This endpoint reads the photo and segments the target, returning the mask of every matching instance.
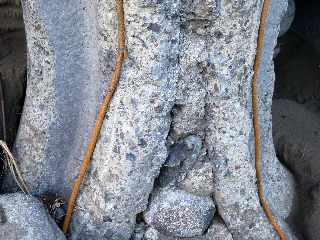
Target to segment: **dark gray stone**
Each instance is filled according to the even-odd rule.
[[[195,136],[189,136],[179,141],[168,149],[168,157],[165,162],[161,170],[160,175],[158,179],[159,184],[163,187],[169,185],[169,184],[175,186],[177,185],[186,178],[188,171],[192,169],[192,168],[199,159],[201,151],[202,145],[202,141],[199,137]]]
[[[195,136],[190,136],[180,141],[171,147],[170,148],[168,157],[164,164],[164,166],[170,167],[174,167],[178,166],[188,168],[192,167],[192,166],[199,156],[202,144],[200,138]]]

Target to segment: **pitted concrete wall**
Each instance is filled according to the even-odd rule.
[[[147,239],[155,235],[159,239],[178,239],[185,236],[194,239],[277,239],[275,233],[262,211],[257,194],[253,152],[253,137],[251,99],[252,72],[262,0],[235,1],[219,0],[198,0],[152,1],[133,0],[125,1],[126,31],[129,58],[125,62],[119,87],[113,99],[83,187],[76,207],[71,230],[71,239]],[[77,174],[102,95],[111,77],[117,46],[117,23],[114,1],[62,1],[27,0],[23,3],[28,45],[29,68],[27,96],[15,150],[22,172],[34,194],[56,193],[67,199],[74,179]],[[289,174],[277,161],[272,144],[270,111],[273,88],[273,74],[272,57],[281,18],[286,8],[286,0],[273,0],[267,25],[265,50],[259,79],[260,95],[259,99],[263,149],[262,156],[266,195],[278,220],[285,230],[289,240],[293,237],[284,221],[290,212],[293,193],[292,180]],[[206,192],[200,187],[207,183]]]

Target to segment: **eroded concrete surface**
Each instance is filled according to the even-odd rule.
[[[195,239],[209,239],[213,236],[222,239],[278,239],[260,206],[256,187],[251,102],[252,71],[262,0],[235,1],[219,0],[177,0],[171,1],[133,0],[124,2],[128,53],[119,86],[106,117],[99,141],[77,203],[70,233],[70,239],[149,239],[154,235],[160,239],[178,239],[185,236]],[[29,0],[23,2],[28,45],[29,69],[27,93],[22,120],[14,150],[23,173],[34,194],[55,193],[67,198],[78,171],[101,98],[110,79],[113,68],[117,45],[117,24],[114,1],[62,1]],[[271,102],[273,91],[273,71],[272,58],[281,19],[287,5],[285,0],[273,0],[268,20],[262,68],[259,79],[259,100],[262,135],[262,164],[266,197],[277,219],[286,232],[288,239],[293,237],[285,222],[285,218],[289,215],[293,196],[293,183],[290,175],[277,160],[273,149],[271,126]],[[192,222],[177,220],[191,212],[200,225],[195,227]],[[187,211],[183,208],[191,202],[201,202],[198,208]],[[181,205],[172,206],[177,198],[184,198]],[[177,224],[178,231],[172,231],[172,223]],[[209,186],[205,189],[200,188],[202,181]],[[163,221],[169,212],[171,221]],[[7,178],[5,186],[9,185],[11,179]]]

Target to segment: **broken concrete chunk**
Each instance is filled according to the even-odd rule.
[[[26,95],[18,133],[13,151],[19,163],[21,172],[33,194],[40,195],[48,192],[57,194],[65,199],[69,196],[71,188],[78,172],[96,115],[97,108],[105,85],[100,68],[98,64],[99,58],[97,51],[98,42],[92,39],[92,22],[87,20],[89,15],[90,3],[82,2],[74,5],[66,4],[62,5],[57,2],[44,3],[37,1],[26,1],[23,5],[25,24],[27,35],[28,63],[28,75]],[[9,175],[5,180],[5,191],[15,191],[15,185],[11,184],[11,179]],[[71,25],[73,30],[69,31]]]
[[[266,240],[277,239],[277,235],[267,219],[260,204],[257,192],[256,177],[254,161],[254,143],[252,123],[251,88],[251,82],[245,79],[239,70],[246,72],[247,70],[243,69],[246,63],[250,58],[255,56],[255,52],[232,49],[229,45],[237,46],[240,40],[242,46],[247,43],[247,34],[239,33],[227,39],[231,42],[217,41],[212,47],[213,51],[220,49],[221,55],[225,60],[226,64],[218,63],[219,57],[212,55],[212,60],[220,69],[217,73],[219,92],[215,88],[215,79],[211,80],[210,94],[218,97],[209,99],[207,106],[207,119],[209,119],[205,144],[208,148],[208,158],[213,161],[215,179],[214,200],[219,209],[219,213],[233,236],[237,239],[245,240],[254,239]],[[280,21],[287,4],[285,0],[272,1],[266,25],[265,44],[263,51],[262,62],[259,74],[258,89],[258,96],[261,136],[261,165],[265,197],[273,211],[278,222],[289,238],[293,235],[284,220],[290,213],[294,189],[292,179],[289,172],[283,167],[277,159],[273,149],[271,127],[271,110],[274,75],[272,60],[274,47],[277,39]],[[238,1],[242,6],[250,8],[238,10],[225,21],[238,22],[239,16],[249,9],[256,9],[256,5],[252,5],[252,1]],[[243,63],[235,65],[238,57],[243,59]],[[248,21],[250,28],[256,28],[256,24]],[[228,57],[230,54],[236,56],[229,63]],[[256,35],[252,36],[250,32],[246,32],[256,40]],[[233,81],[239,75],[237,83]],[[260,18],[260,11],[256,17]],[[244,91],[248,94],[243,95]]]
[[[139,0],[125,2],[126,21],[131,22],[126,27],[129,56],[126,60],[121,75],[120,85],[113,98],[101,131],[101,135],[97,145],[81,192],[77,201],[78,208],[74,214],[74,220],[72,230],[74,240],[85,234],[90,238],[116,240],[120,239],[129,240],[135,227],[136,216],[147,208],[149,196],[154,186],[154,181],[158,176],[161,168],[167,157],[167,149],[166,140],[170,128],[171,118],[170,113],[174,104],[178,67],[176,58],[179,33],[178,16],[174,16],[169,13],[173,8],[167,8],[171,1],[160,2],[147,10],[140,7]],[[116,34],[117,30],[115,4],[115,0],[102,1],[96,6],[92,6],[92,11],[99,9],[98,14],[100,34],[106,34],[106,39],[100,44],[109,51],[116,48]],[[145,31],[152,23],[157,23],[161,28],[161,32]],[[102,62],[102,66],[108,63],[108,59]],[[113,63],[107,71],[112,71]],[[104,77],[110,80],[111,74]],[[104,92],[94,83],[99,91]],[[75,132],[74,138],[79,134]],[[113,40],[108,38],[114,36]]]
[[[160,233],[174,238],[189,237],[200,239],[211,223],[215,210],[214,200],[206,196],[197,196],[182,190],[167,189],[155,191],[153,198],[148,198],[154,187],[154,182],[168,156],[167,137],[171,129],[175,141],[191,134],[205,139],[205,146],[201,146],[201,141],[194,139],[190,152],[186,155],[173,148],[168,159],[166,168],[174,171],[174,180],[183,176],[192,168],[204,148],[215,170],[215,185],[214,194],[221,216],[234,237],[241,240],[256,239],[262,240],[276,239],[276,235],[265,217],[258,199],[252,151],[251,80],[261,5],[261,1],[223,1],[201,0],[172,1],[144,0],[125,1],[126,31],[129,55],[124,65],[119,86],[113,98],[102,129],[101,135],[76,204],[71,230],[71,239],[88,239],[129,240],[135,228],[137,215],[149,207],[144,216],[148,224]],[[24,9],[28,41],[29,69],[27,97],[15,149],[15,153],[23,174],[33,193],[53,192],[67,198],[79,168],[102,95],[112,73],[117,44],[117,27],[115,2],[110,0],[93,2],[81,1],[77,4],[59,1],[25,0]],[[284,216],[291,207],[287,198],[290,191],[288,176],[277,164],[275,155],[270,156],[272,149],[266,147],[262,155],[268,200],[272,199],[270,206],[285,210]],[[270,76],[273,72],[271,60],[275,41],[285,0],[274,1],[269,15],[274,23],[267,25],[266,58],[262,65],[270,68],[261,70],[261,76]],[[271,78],[261,79],[263,92],[259,96],[261,111],[262,146],[272,146],[269,114],[273,83]],[[220,16],[211,22],[216,2],[221,3],[219,7]],[[182,107],[174,117],[172,110],[178,103]],[[184,143],[181,148],[188,151],[188,144]],[[190,21],[181,22],[183,17],[189,17]],[[136,237],[141,238],[138,228]]]
[[[150,225],[162,233],[166,235],[178,237],[193,237],[202,235],[210,224],[215,212],[215,206],[211,198],[196,196],[181,190],[165,189],[167,190],[162,190],[153,197],[147,210],[144,215],[146,223]]]
[[[30,196],[20,193],[15,193],[13,194],[6,194],[0,196],[0,239],[13,240],[60,240],[65,240],[65,237],[53,220],[49,215],[47,211],[40,202],[36,199]]]

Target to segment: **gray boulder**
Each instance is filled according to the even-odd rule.
[[[144,214],[145,221],[149,225],[166,235],[178,237],[190,237],[201,236],[209,226],[214,215],[215,211],[215,206],[211,198],[207,197],[201,197],[190,194],[180,190],[173,190],[170,189],[161,191],[153,197],[146,212]]]
[[[21,193],[16,193],[14,194],[8,194],[0,195],[0,239],[13,240],[64,240],[66,239],[64,235],[49,215],[47,211],[39,201],[32,197]]]
[[[154,228],[153,227],[149,227],[145,232],[143,240],[233,240],[233,238],[230,232],[227,228],[226,226],[221,219],[217,216],[215,216],[212,222],[210,227],[209,227],[204,235],[195,237],[187,238],[174,237],[165,235],[161,233]]]

